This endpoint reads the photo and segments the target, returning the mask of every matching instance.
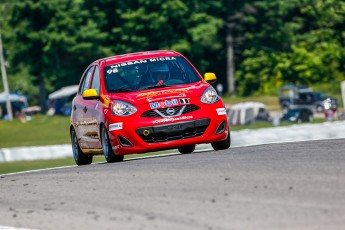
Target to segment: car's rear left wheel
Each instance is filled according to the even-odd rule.
[[[77,165],[84,165],[91,164],[93,159],[93,155],[88,154],[84,154],[81,149],[79,145],[77,136],[75,131],[73,127],[70,132],[71,139],[72,145],[73,156],[75,161]]]
[[[115,155],[114,150],[113,152],[112,147],[109,140],[108,132],[104,125],[103,124],[101,131],[102,147],[104,155],[105,158],[108,163],[119,162],[123,161],[124,157],[123,155]]]
[[[187,154],[192,153],[195,149],[195,144],[193,145],[184,146],[179,148],[178,147],[178,151],[182,154]]]
[[[228,133],[228,135],[226,139],[222,141],[211,143],[212,146],[214,150],[221,150],[228,149],[230,147],[231,143],[230,133]]]

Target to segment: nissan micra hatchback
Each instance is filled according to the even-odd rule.
[[[93,62],[87,68],[82,76],[77,94],[74,99],[72,105],[70,132],[74,159],[77,165],[91,164],[94,154],[104,154],[107,163],[122,161],[125,154],[140,153],[177,148],[180,153],[190,153],[194,151],[196,144],[205,143],[211,143],[214,150],[222,150],[230,147],[230,133],[225,108],[222,100],[210,83],[217,81],[214,73],[205,73],[204,78],[200,75],[193,65],[182,55],[174,51],[167,51],[161,50],[126,54],[104,58]]]

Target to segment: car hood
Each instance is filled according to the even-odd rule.
[[[144,90],[133,92],[119,93],[109,94],[111,100],[121,100],[132,103],[134,105],[151,103],[152,102],[159,101],[167,99],[182,98],[186,98],[201,97],[204,91],[204,90],[210,85],[204,82],[197,82],[197,83],[174,86],[163,88]]]

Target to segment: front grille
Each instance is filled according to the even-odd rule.
[[[182,132],[170,133],[155,133],[151,134],[148,136],[140,135],[141,138],[147,143],[156,143],[169,141],[185,139],[199,136],[203,135],[207,127],[208,126],[203,126],[205,127],[201,127],[191,128],[187,129]]]
[[[199,109],[199,107],[195,105],[185,105],[187,106],[183,106],[169,107],[170,108],[172,108],[176,111],[172,114],[168,114],[167,111],[168,108],[163,108],[154,110],[149,110],[144,112],[141,116],[142,117],[168,117],[175,116],[189,113],[195,111]],[[181,114],[180,114],[181,110],[183,110]]]
[[[170,141],[191,138],[203,135],[208,126],[211,120],[207,118],[198,120],[183,122],[172,123],[161,125],[156,126],[144,127],[136,129],[136,133],[147,143],[154,143]]]

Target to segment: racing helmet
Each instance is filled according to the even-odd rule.
[[[156,64],[151,70],[151,75],[153,79],[157,81],[162,79],[159,79],[163,76],[165,77],[165,81],[166,80],[170,78],[170,72],[168,66],[166,64],[162,63],[163,64]]]

